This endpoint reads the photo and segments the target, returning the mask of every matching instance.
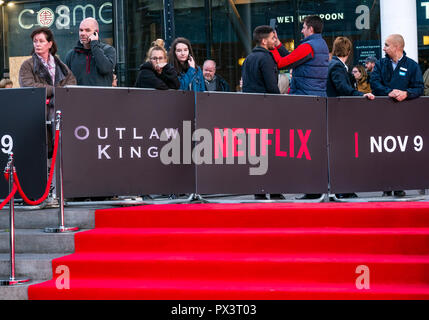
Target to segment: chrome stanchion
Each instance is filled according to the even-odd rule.
[[[15,276],[15,224],[14,219],[15,221],[14,213],[15,215],[14,208],[14,197],[13,195],[9,202],[10,226],[10,278],[7,280],[0,280],[0,286],[9,286],[22,284],[30,281],[30,279],[16,279]],[[13,175],[14,165],[14,161],[12,152],[9,156],[9,160],[7,164],[5,172],[9,172],[9,192],[11,193],[13,189],[14,185]]]
[[[62,146],[62,126],[61,111],[56,111],[56,130],[59,130],[58,153],[59,159],[58,163],[59,181],[59,223],[59,227],[54,227],[46,228],[43,230],[47,233],[57,233],[74,232],[80,229],[77,227],[65,227],[64,201],[63,186],[63,169]]]

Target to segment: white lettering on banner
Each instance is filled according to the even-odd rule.
[[[404,137],[398,136],[396,138],[393,136],[388,136],[384,138],[380,136],[376,137],[370,136],[370,152],[373,153],[376,151],[382,154],[383,150],[389,153],[395,152],[399,148],[399,152],[406,152],[408,141],[409,136]],[[422,151],[423,147],[423,138],[419,135],[414,137],[413,144],[414,142],[414,151],[418,152]]]
[[[112,158],[107,154],[106,150],[110,148],[110,145],[106,145],[102,150],[102,146],[100,145],[98,145],[98,159],[100,160],[102,159],[102,155],[104,155],[105,158],[109,160]]]
[[[133,128],[134,135],[133,136],[134,139],[143,139],[143,136],[137,136],[137,129],[135,128]]]
[[[416,136],[414,139],[414,147],[415,151],[419,152],[422,151],[423,147],[423,138],[420,136]]]
[[[31,9],[23,9],[18,16],[18,23],[21,28],[26,29],[30,29],[37,25],[50,27],[55,21],[55,25],[58,30],[65,29],[70,29],[71,20],[70,15],[71,10],[69,6],[64,5],[60,5],[55,8],[55,13],[49,8],[44,8],[36,12]],[[109,18],[103,13],[105,9],[112,6],[112,2],[105,2],[99,7],[98,12],[95,6],[91,4],[75,6],[72,11],[73,19],[73,26],[75,26],[81,21],[77,21],[77,12],[82,11],[82,19],[88,17],[93,17],[105,24],[112,24],[112,18]],[[35,24],[25,24],[23,21],[24,14],[26,18],[27,16],[35,16]]]
[[[3,135],[1,139],[1,145],[2,149],[1,149],[3,153],[8,154],[9,154],[12,152],[13,148],[13,140],[11,136],[9,135]]]
[[[141,141],[145,138],[149,140],[155,139],[160,140],[159,132],[165,137],[166,141],[170,140],[174,141],[176,140],[180,141],[180,134],[178,128],[151,128],[150,132],[141,132],[141,128],[134,127],[130,128],[124,127],[98,127],[93,129],[94,137],[99,140],[104,140],[111,139],[101,144],[97,145],[97,160],[109,160],[118,157],[118,159],[142,159],[146,154],[150,158],[159,158],[159,146],[145,146],[141,145],[127,146],[112,144],[112,139],[121,142],[129,143],[127,142],[131,140],[136,142]],[[82,141],[87,140],[90,136],[90,129],[83,125],[75,126],[74,132],[74,136],[77,140]],[[8,141],[5,137],[4,146],[10,146]]]
[[[159,154],[158,151],[158,147],[153,146],[148,149],[148,156],[152,158],[157,158]]]
[[[136,156],[136,157],[140,159],[141,157],[141,147],[139,147],[141,146],[137,147],[137,149],[134,147],[130,147],[130,158],[133,159],[135,154]]]
[[[87,127],[83,126],[79,126],[75,129],[74,133],[75,137],[80,140],[86,140],[89,136],[89,129]],[[86,131],[85,132],[85,135],[82,136],[78,133],[82,130]]]
[[[429,2],[421,2],[421,7],[425,7],[425,15],[426,19],[429,19]]]
[[[370,28],[370,10],[368,6],[364,5],[361,5],[356,8],[356,14],[360,14],[357,18],[355,23],[356,27],[358,30],[362,30],[364,29],[369,30]]]
[[[152,139],[152,137],[157,137],[155,138],[159,140],[160,138],[157,132],[156,128],[153,128],[151,133],[149,139]]]
[[[108,137],[108,128],[105,128],[105,131],[104,136],[101,136],[101,128],[97,128],[97,137],[100,139],[107,139]]]
[[[120,132],[119,133],[119,139],[121,140],[123,139],[123,135],[122,134],[124,130],[125,132],[126,128],[116,128],[116,131]]]

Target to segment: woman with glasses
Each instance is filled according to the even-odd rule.
[[[180,83],[175,70],[171,65],[167,63],[167,53],[164,47],[164,41],[158,38],[152,45],[147,54],[146,62],[140,66],[140,70],[136,82],[135,86],[141,88],[152,88],[161,90],[174,89],[179,89]]]
[[[169,53],[169,61],[173,66],[178,74],[178,76],[180,83],[180,90],[190,90],[198,92],[205,91],[205,84],[202,71],[195,61],[193,52],[190,41],[185,38],[179,37],[174,40],[171,46]]]
[[[368,81],[368,76],[366,71],[363,65],[358,65],[354,67],[353,66],[352,72],[353,78],[354,76],[355,87],[357,90],[363,93],[371,93],[372,91],[370,85]]]

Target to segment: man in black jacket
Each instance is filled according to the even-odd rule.
[[[265,93],[280,94],[278,86],[278,68],[272,54],[269,50],[273,50],[277,41],[276,35],[273,29],[269,26],[257,26],[253,33],[253,38],[256,43],[256,47],[252,51],[246,58],[243,64],[242,70],[243,88],[243,92],[254,93]]]
[[[243,64],[242,72],[243,86],[243,92],[254,93],[264,93],[281,94],[278,85],[278,70],[277,65],[270,50],[274,49],[278,41],[274,29],[269,26],[257,26],[253,33],[253,38],[256,43],[256,47],[252,51],[246,58]],[[266,194],[255,194],[255,200],[267,200]],[[280,194],[271,194],[269,199],[284,199],[284,196]]]
[[[220,75],[216,74],[216,62],[212,60],[206,60],[203,65],[203,75],[205,82],[206,91],[218,91],[229,92],[230,90],[229,84]]]
[[[86,18],[81,23],[79,29],[79,41],[76,47],[68,52],[65,61],[66,64],[72,71],[77,80],[77,85],[96,86],[112,86],[113,78],[113,73],[116,63],[116,52],[113,47],[100,41],[99,38],[99,26],[97,21],[93,18]]]

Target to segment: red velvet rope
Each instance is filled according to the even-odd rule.
[[[12,192],[8,195],[8,196],[0,205],[0,210],[3,209],[3,208],[6,204],[10,202],[10,201],[17,191],[17,187],[16,184],[13,184]]]
[[[44,193],[40,199],[34,201],[29,199],[25,194],[21,187],[17,174],[15,170],[13,170],[14,184],[15,185],[16,185],[18,191],[22,198],[27,204],[32,205],[38,205],[44,201],[45,201],[49,194],[50,187],[53,179],[53,176],[56,160],[58,148],[59,136],[59,130],[56,130],[55,137],[55,142],[52,159],[51,163],[52,163],[50,170],[48,182]]]

